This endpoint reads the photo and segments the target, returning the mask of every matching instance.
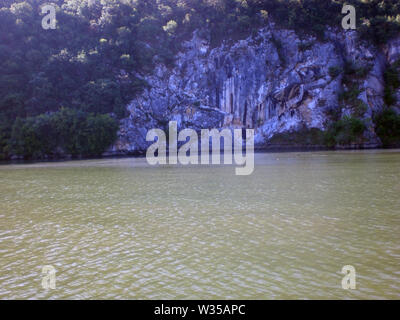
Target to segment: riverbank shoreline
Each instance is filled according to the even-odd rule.
[[[127,152],[125,153],[121,152],[119,153],[106,153],[101,156],[85,157],[59,156],[40,159],[14,159],[0,160],[0,166],[9,165],[21,165],[41,163],[60,163],[74,161],[99,160],[116,159],[139,158],[146,158],[146,152]],[[386,147],[378,147],[374,146],[368,147],[363,146],[349,147],[336,147],[332,148],[321,146],[296,146],[273,145],[263,148],[255,148],[255,154],[284,153],[290,153],[295,152],[302,153],[330,151],[334,152],[337,151],[361,151],[374,150],[378,151],[387,150],[400,150],[400,146]],[[224,153],[221,150],[221,155]]]

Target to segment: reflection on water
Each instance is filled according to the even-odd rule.
[[[235,299],[324,298],[352,299],[379,298],[400,299],[400,151],[395,151],[330,152],[257,154],[255,172],[250,176],[236,176],[233,166],[149,167],[144,159],[115,159],[0,166],[0,298],[46,298],[199,299],[230,298]],[[353,265],[357,272],[357,289],[350,291],[341,289],[341,270],[344,265]],[[41,268],[51,264],[57,271],[57,289],[43,290]]]

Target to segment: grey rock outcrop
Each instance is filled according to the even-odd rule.
[[[161,64],[157,65],[153,73],[142,77],[150,85],[128,105],[129,117],[121,121],[118,142],[111,148],[110,153],[127,153],[144,152],[150,143],[145,141],[148,130],[154,128],[166,129],[169,121],[173,120],[178,122],[178,129],[191,128],[198,130],[205,128],[254,128],[256,147],[262,148],[268,145],[269,139],[279,133],[315,128],[325,130],[331,121],[332,109],[341,116],[353,113],[353,107],[339,101],[339,96],[344,88],[342,82],[343,73],[336,75],[331,74],[333,69],[343,69],[347,61],[367,71],[358,81],[359,89],[358,97],[365,105],[365,109],[360,116],[368,126],[361,146],[368,147],[378,146],[380,142],[374,131],[372,120],[373,115],[381,110],[383,103],[384,84],[383,75],[386,63],[400,56],[400,41],[394,42],[389,47],[386,52],[360,41],[355,31],[327,30],[327,41],[321,43],[312,37],[300,39],[294,31],[276,28],[273,23],[268,27],[262,29],[256,34],[244,40],[235,42],[225,41],[219,47],[211,48],[209,42],[201,38],[196,31],[192,39],[184,43],[182,51],[177,55],[175,66],[171,69]]]

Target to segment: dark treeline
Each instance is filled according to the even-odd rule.
[[[268,23],[270,17],[283,27],[290,28],[301,34],[313,34],[323,40],[326,24],[340,25],[343,1],[297,0],[107,0],[68,0],[64,1],[20,0],[1,0],[0,5],[0,158],[8,158],[11,154],[36,158],[64,153],[89,156],[100,154],[115,140],[118,120],[126,116],[125,106],[147,84],[136,76],[150,72],[158,61],[172,65],[175,54],[183,40],[188,39],[196,28],[216,46],[225,38],[243,38]],[[379,45],[400,31],[400,5],[398,1],[350,0],[345,2],[356,5],[360,36]],[[41,25],[42,18],[41,5],[53,2],[57,7],[57,30],[44,30]]]

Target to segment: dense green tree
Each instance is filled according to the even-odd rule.
[[[362,142],[362,137],[366,127],[365,123],[361,120],[357,118],[347,116],[333,123],[327,131],[325,135],[325,143],[329,146],[342,145],[346,145],[354,143],[356,144]]]
[[[73,156],[96,156],[100,155],[115,141],[118,128],[118,122],[113,118],[108,115],[88,113],[73,109],[61,108],[58,112],[25,118],[17,118],[13,126],[10,140],[12,148],[12,152],[25,158],[43,158],[47,156],[56,156],[60,154],[69,154]]]
[[[381,113],[377,115],[375,120],[376,126],[376,132],[382,141],[383,145],[386,146],[400,145],[400,115],[396,113],[393,109],[388,108]]]

